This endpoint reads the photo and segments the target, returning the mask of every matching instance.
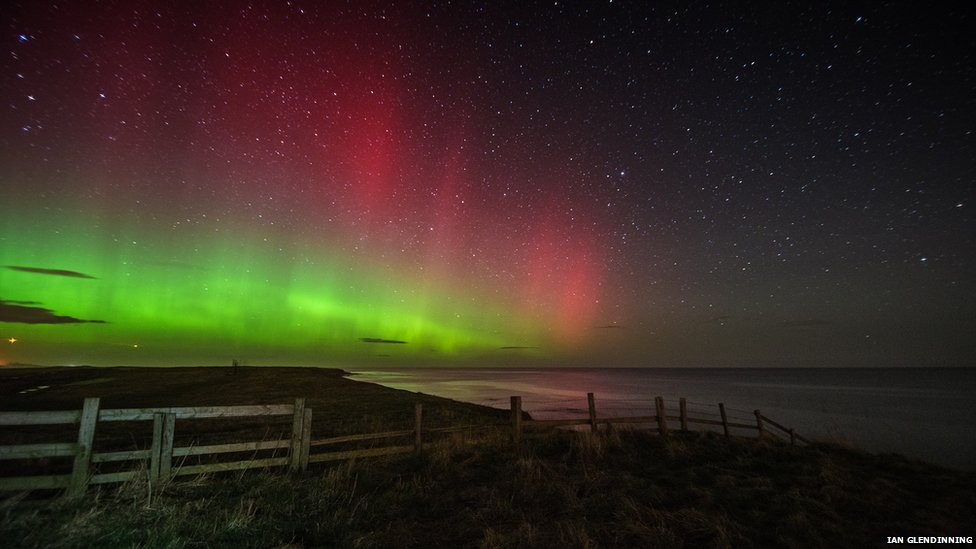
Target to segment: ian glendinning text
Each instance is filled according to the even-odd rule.
[[[939,544],[973,544],[973,536],[910,536],[906,537],[902,536],[887,536],[887,544],[909,543],[907,544],[924,544],[928,543]]]

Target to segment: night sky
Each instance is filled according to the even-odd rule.
[[[976,23],[968,12],[918,2],[876,3],[855,12],[848,2],[704,3],[378,3],[358,2],[5,2],[0,9],[0,339],[0,363],[138,365],[245,363],[344,366],[578,365],[583,366],[972,366],[976,355],[976,196]]]

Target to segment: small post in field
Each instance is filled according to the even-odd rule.
[[[520,444],[522,436],[522,413],[521,396],[510,396],[511,408],[511,414],[512,432],[513,440],[517,445]]]
[[[99,398],[86,398],[83,404],[76,452],[68,491],[70,496],[74,497],[83,494],[87,488],[92,450],[100,400]]]
[[[685,397],[681,397],[679,400],[680,419],[681,429],[682,432],[687,432],[688,428],[687,421],[687,402]]]
[[[667,435],[668,433],[663,397],[657,396],[655,398],[656,416],[660,435]]]
[[[293,471],[301,470],[301,455],[303,443],[305,398],[296,398],[294,405],[293,424],[291,440],[289,448],[289,469]]]
[[[301,445],[299,455],[299,469],[302,471],[306,471],[308,466],[309,460],[311,436],[312,414],[312,409],[305,408],[303,414],[302,437]]]
[[[718,404],[721,417],[724,434],[725,438],[730,436],[728,422],[725,407],[723,402]]]
[[[594,394],[592,392],[587,394],[589,417],[589,419],[592,433],[597,431],[597,422],[595,404]]]
[[[167,479],[170,475],[172,464],[172,456],[175,426],[175,414],[159,412],[154,414],[153,433],[150,461],[150,481],[159,481]]]
[[[761,413],[759,409],[753,411],[756,418],[758,433],[758,438],[762,438],[764,435],[764,428]]]

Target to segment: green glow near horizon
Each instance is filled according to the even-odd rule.
[[[107,322],[58,324],[0,323],[0,336],[18,338],[16,346],[4,346],[0,360],[109,364],[229,363],[234,357],[252,363],[342,364],[395,362],[425,364],[504,354],[500,346],[535,343],[543,335],[500,305],[451,287],[450,280],[437,285],[364,262],[356,263],[338,253],[294,243],[271,243],[246,231],[232,232],[201,228],[183,229],[179,234],[144,225],[110,226],[65,217],[56,224],[23,215],[6,218],[0,257],[0,300],[34,302],[58,315]],[[96,277],[91,279],[16,271],[5,266],[23,266],[75,271]],[[362,343],[360,337],[408,343]]]

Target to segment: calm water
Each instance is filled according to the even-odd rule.
[[[846,442],[873,452],[894,452],[953,467],[976,470],[976,415],[975,411],[976,369],[903,368],[895,369],[460,369],[435,369],[359,370],[351,379],[507,409],[510,395],[522,396],[524,409],[537,418],[574,417],[586,414],[586,392],[594,392],[599,415],[653,414],[653,396],[664,396],[668,408],[677,408],[677,398],[687,397],[690,412],[717,415],[717,402],[724,402],[730,415],[745,422],[755,421],[751,410],[760,409],[764,415],[810,438]]]

